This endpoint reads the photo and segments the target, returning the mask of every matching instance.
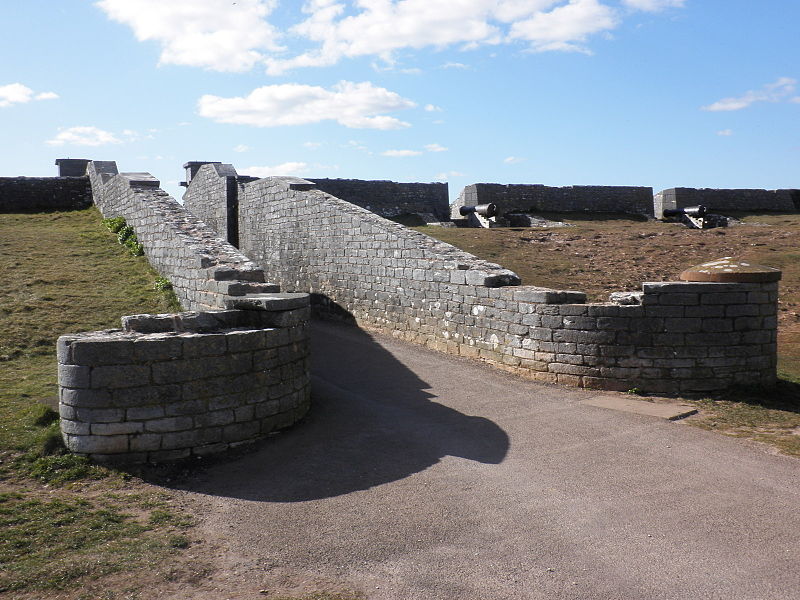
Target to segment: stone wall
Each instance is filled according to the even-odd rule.
[[[384,330],[392,335],[442,351],[484,360],[541,381],[596,388],[672,393],[722,390],[740,382],[771,384],[775,382],[777,284],[645,283],[637,305],[585,304],[585,293],[523,286],[515,274],[313,188],[313,183],[291,178],[269,178],[247,184],[239,198],[240,248],[287,290],[311,292],[315,297],[314,309],[318,314],[351,318],[364,327]]]
[[[92,205],[92,194],[88,177],[1,177],[0,182],[0,212],[4,213],[21,212],[36,212],[58,210],[71,210],[87,208]]]
[[[653,190],[649,187],[615,186],[581,186],[549,187],[543,185],[478,183],[464,187],[452,209],[451,215],[454,220],[460,218],[459,207],[493,203],[498,206],[498,216],[514,211],[531,212],[602,212],[653,215]]]
[[[662,218],[664,209],[684,208],[688,206],[705,205],[712,213],[724,213],[728,211],[763,212],[775,211],[780,212],[791,212],[800,210],[800,190],[794,189],[771,190],[755,189],[670,188],[662,191],[655,195],[654,204],[654,211],[656,218]]]
[[[223,235],[228,242],[235,246],[238,246],[237,212],[238,198],[237,174],[232,165],[215,162],[200,164],[196,161],[184,165],[187,169],[187,190],[183,196],[183,205],[194,214],[198,216],[215,231]]]
[[[106,218],[121,216],[133,227],[149,261],[156,270],[171,281],[182,306],[188,309],[224,308],[226,296],[247,293],[277,291],[277,286],[265,284],[263,271],[159,187],[159,181],[146,173],[118,173],[115,162],[91,161],[88,170],[95,203]]]
[[[67,449],[99,461],[156,463],[219,452],[286,427],[303,417],[309,406],[308,296],[278,299],[277,310],[237,310],[123,317],[123,329],[62,336],[58,341],[61,430]]]
[[[336,179],[308,179],[315,184],[316,188],[336,197],[364,208],[384,217],[389,218],[413,213],[434,215],[439,221],[448,221],[450,213],[448,183],[399,183],[390,181],[374,180]]]

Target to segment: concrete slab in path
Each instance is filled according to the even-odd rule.
[[[313,409],[305,423],[273,438],[250,454],[220,464],[186,487],[185,497],[197,508],[202,538],[221,546],[220,569],[207,592],[193,592],[192,598],[259,598],[259,589],[309,591],[339,586],[360,591],[370,600],[608,600],[797,599],[800,595],[800,460],[768,454],[740,441],[662,419],[587,406],[584,401],[599,394],[535,384],[509,376],[493,369],[351,328],[315,323],[313,350]]]
[[[656,417],[672,421],[689,416],[698,412],[693,406],[684,403],[662,399],[655,401],[650,401],[632,398],[619,395],[599,395],[582,400],[581,403],[586,405]]]

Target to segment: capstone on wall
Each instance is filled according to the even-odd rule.
[[[278,310],[236,310],[122,317],[123,329],[61,336],[58,341],[59,405],[61,431],[67,449],[99,461],[157,463],[216,453],[290,426],[304,416],[309,407],[308,297],[278,298]]]
[[[603,212],[653,215],[653,190],[649,187],[619,186],[576,186],[552,187],[536,184],[516,184],[476,183],[465,187],[452,207],[451,218],[456,219],[461,218],[459,207],[492,203],[497,205],[499,217],[509,212]]]
[[[106,218],[121,216],[133,227],[149,261],[158,272],[169,279],[183,307],[193,310],[224,307],[226,296],[279,290],[277,286],[264,283],[263,271],[227,242],[219,235],[160,188],[159,181],[146,173],[118,173],[115,162],[93,161],[87,166],[95,203]]]
[[[780,212],[791,212],[800,210],[800,190],[796,189],[767,190],[763,189],[721,189],[699,188],[671,188],[662,191],[655,195],[654,204],[654,210],[656,218],[661,218],[665,209],[685,208],[689,206],[704,205],[712,212],[738,211],[753,212],[775,211]]]
[[[0,177],[0,212],[6,213],[17,212],[36,212],[58,210],[73,210],[86,208],[92,205],[92,194],[88,177]]]
[[[313,188],[313,183],[291,178],[268,178],[246,184],[239,198],[240,247],[286,290],[312,292],[317,314],[347,317],[366,327],[384,330],[392,335],[442,351],[484,360],[542,381],[595,388],[672,393],[715,391],[743,382],[772,385],[776,378],[777,284],[645,283],[636,305],[585,304],[585,293],[523,286],[515,274]]]

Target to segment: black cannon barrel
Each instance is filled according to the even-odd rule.
[[[495,216],[497,213],[497,206],[493,203],[486,204],[483,204],[471,206],[463,206],[459,208],[459,212],[462,216],[466,216],[472,213],[476,213],[484,217],[489,218]]]
[[[707,207],[703,205],[699,205],[695,206],[691,206],[682,208],[670,209],[666,209],[662,212],[664,217],[676,217],[685,215],[698,218],[703,217],[707,214]]]

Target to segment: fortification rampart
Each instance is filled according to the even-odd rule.
[[[388,218],[409,214],[430,214],[442,221],[448,221],[450,213],[448,183],[399,183],[390,181],[343,179],[309,179],[314,183],[316,188],[338,198],[367,209],[381,216]]]
[[[159,187],[159,181],[146,173],[118,173],[116,163],[95,161],[89,163],[88,171],[95,203],[106,218],[121,216],[134,228],[149,261],[162,275],[170,279],[181,303],[185,308],[195,310],[214,308],[224,308],[227,295],[257,292],[277,291],[277,287],[258,285],[264,282],[263,271]]]
[[[86,208],[91,206],[92,200],[91,188],[87,177],[0,177],[0,212],[4,213],[21,212],[36,212],[60,210],[72,210]]]
[[[516,274],[385,219],[371,212],[316,189],[313,183],[295,178],[268,178],[244,184],[239,193],[238,223],[241,250],[264,268],[269,278],[289,290],[314,293],[316,313],[331,316],[346,315],[365,327],[385,330],[394,336],[450,353],[478,358],[542,381],[605,389],[638,389],[664,393],[718,391],[740,382],[771,384],[775,381],[777,284],[645,283],[637,305],[585,304],[585,293],[520,285]]]
[[[654,196],[654,211],[656,218],[661,218],[665,209],[679,209],[689,206],[704,205],[712,212],[725,213],[729,211],[758,212],[770,211],[781,212],[791,212],[800,210],[800,190],[794,189],[769,190],[761,189],[729,189],[689,188],[672,188],[661,191]]]
[[[308,324],[308,295],[282,296],[256,310],[236,310],[122,317],[123,329],[62,336],[58,341],[61,429],[67,449],[95,460],[121,462],[161,462],[214,453],[258,438],[297,422],[309,408]]]
[[[492,203],[497,206],[499,217],[511,211],[530,212],[602,212],[653,215],[653,190],[649,187],[615,186],[577,186],[551,187],[542,185],[514,184],[506,185],[491,183],[476,183],[465,187],[452,207],[452,219],[460,218],[459,207]]]

